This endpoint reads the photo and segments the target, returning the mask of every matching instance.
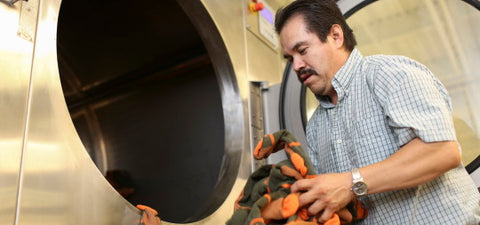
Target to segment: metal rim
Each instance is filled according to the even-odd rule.
[[[478,0],[461,0],[471,5],[477,9],[478,10],[480,10],[480,1]]]
[[[220,33],[205,7],[200,1],[178,0],[177,1],[196,28],[210,56],[216,74],[220,89],[224,114],[225,130],[224,159],[223,158],[218,180],[213,192],[205,204],[203,210],[192,216],[187,222],[194,222],[209,216],[214,213],[230,193],[237,176],[239,170],[244,137],[243,124],[244,124],[243,113],[243,107],[233,66],[228,56],[228,52]]]

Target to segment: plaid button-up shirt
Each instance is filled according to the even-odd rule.
[[[337,73],[331,82],[338,95],[338,104],[334,105],[321,96],[317,96],[321,103],[308,122],[307,131],[308,153],[318,173],[336,173],[349,171],[354,168],[369,165],[386,159],[416,136],[426,142],[456,140],[451,114],[452,106],[448,92],[438,79],[423,65],[406,57],[379,55],[363,57],[358,50],[354,49],[346,63]],[[480,196],[472,180],[463,167],[459,166],[431,181],[413,188],[370,195],[364,200],[368,202],[369,217],[358,224],[371,224],[386,225],[395,224],[402,225],[449,224],[454,225],[465,224],[480,225]]]

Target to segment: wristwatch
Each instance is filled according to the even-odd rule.
[[[364,181],[364,180],[359,171],[358,168],[356,168],[351,171],[351,172],[353,180],[353,184],[351,189],[355,196],[358,197],[363,196],[367,194],[367,185]]]

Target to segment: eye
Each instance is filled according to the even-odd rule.
[[[300,48],[298,52],[302,55],[305,55],[307,52],[307,48],[302,48],[301,50]]]

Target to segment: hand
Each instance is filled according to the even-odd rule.
[[[144,205],[137,205],[136,207],[144,212],[141,219],[140,224],[149,225],[160,225],[162,224],[160,218],[158,217],[158,213],[156,210]]]
[[[346,206],[354,197],[351,191],[352,179],[351,174],[348,172],[346,173],[324,174],[313,177],[315,178],[298,180],[292,185],[291,190],[293,192],[305,192],[300,195],[299,200],[300,207],[310,205],[307,212],[311,215],[317,215],[321,214],[318,221],[322,223],[332,217],[333,214]]]
[[[347,208],[343,208],[341,209],[337,212],[337,213],[339,217],[342,222],[342,224],[344,223],[348,223],[352,222],[353,218],[352,214],[350,212]]]

